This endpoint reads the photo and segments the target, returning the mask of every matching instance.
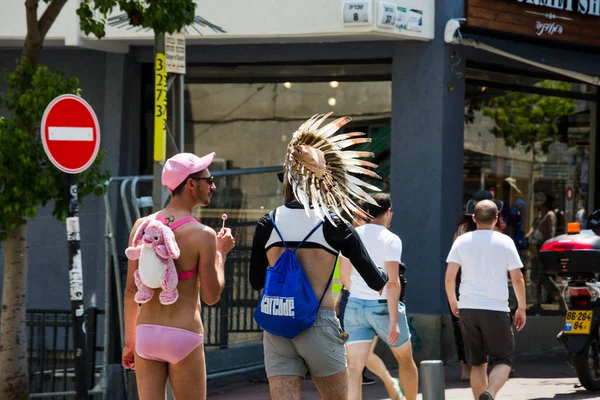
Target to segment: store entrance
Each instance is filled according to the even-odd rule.
[[[562,283],[559,277],[544,275],[537,255],[541,246],[547,239],[565,233],[568,222],[578,222],[585,229],[588,217],[594,209],[594,183],[590,175],[593,165],[597,129],[596,108],[596,87],[543,72],[508,70],[504,67],[471,62],[467,64],[467,78],[464,135],[464,177],[463,190],[465,203],[481,190],[489,191],[502,202],[501,221],[503,232],[514,239],[525,266],[529,313],[541,314],[556,313],[565,307],[562,298]]]

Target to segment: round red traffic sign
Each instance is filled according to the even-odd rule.
[[[68,94],[57,97],[48,105],[43,115],[41,126],[41,136],[44,149],[51,162],[58,168],[67,173],[75,174],[85,171],[94,161],[98,153],[100,142],[100,130],[97,118],[91,106],[79,96]]]
[[[570,185],[566,190],[566,196],[568,201],[574,200],[573,199],[573,189]]]

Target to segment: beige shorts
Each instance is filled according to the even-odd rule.
[[[308,370],[313,377],[325,377],[334,375],[345,370],[347,366],[346,361],[346,352],[344,344],[343,331],[333,309],[319,309],[313,326],[292,339],[274,335],[264,331],[263,341],[265,365],[267,377],[280,376],[298,376],[305,377]]]

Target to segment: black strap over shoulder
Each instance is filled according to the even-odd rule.
[[[323,225],[324,221],[319,221],[314,228],[310,231],[300,243],[293,251],[295,253],[297,249],[301,247],[313,234],[318,229]],[[274,220],[275,210],[274,210],[269,213],[270,220],[273,226],[281,240],[286,250],[288,250],[287,244],[285,242]],[[328,282],[322,295],[319,301],[319,306],[320,306],[325,296],[333,278],[335,270],[335,264],[330,275]]]
[[[287,245],[280,232],[274,220],[274,216],[275,210],[273,210],[269,215],[272,224],[277,233],[281,240],[285,248],[288,249]],[[323,221],[320,221],[299,244],[294,250],[295,251],[299,248],[305,243],[307,239],[309,239],[312,234],[323,225]]]

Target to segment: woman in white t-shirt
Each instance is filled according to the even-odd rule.
[[[519,305],[514,320],[517,332],[525,326],[525,287],[521,270],[523,266],[514,242],[510,237],[494,230],[499,216],[498,206],[489,200],[483,200],[476,205],[473,218],[477,224],[477,230],[462,235],[455,240],[446,260],[448,264],[445,281],[445,288],[453,314],[460,318],[460,327],[464,339],[467,358],[471,366],[470,381],[474,397],[480,400],[492,400],[509,377],[514,356],[514,333],[512,329],[512,318],[508,304],[509,295],[507,274],[511,277],[513,288]],[[462,269],[462,281],[460,287],[460,303],[457,299],[455,292],[456,274]],[[494,366],[488,377],[488,362]]]
[[[379,193],[372,196],[379,206],[362,203],[362,208],[374,218],[371,222],[356,229],[374,264],[387,270],[389,280],[381,293],[371,290],[352,267],[351,282],[344,282],[350,293],[344,316],[344,328],[349,336],[347,347],[349,367],[349,400],[360,399],[362,371],[366,363],[373,338],[377,336],[387,343],[399,363],[399,379],[406,398],[410,400],[417,399],[418,373],[412,355],[412,348],[404,303],[399,301],[401,289],[399,275],[399,264],[401,260],[402,244],[400,238],[388,230],[393,214],[391,201],[388,194]],[[342,277],[351,265],[347,259],[342,259],[340,263],[340,270]]]

